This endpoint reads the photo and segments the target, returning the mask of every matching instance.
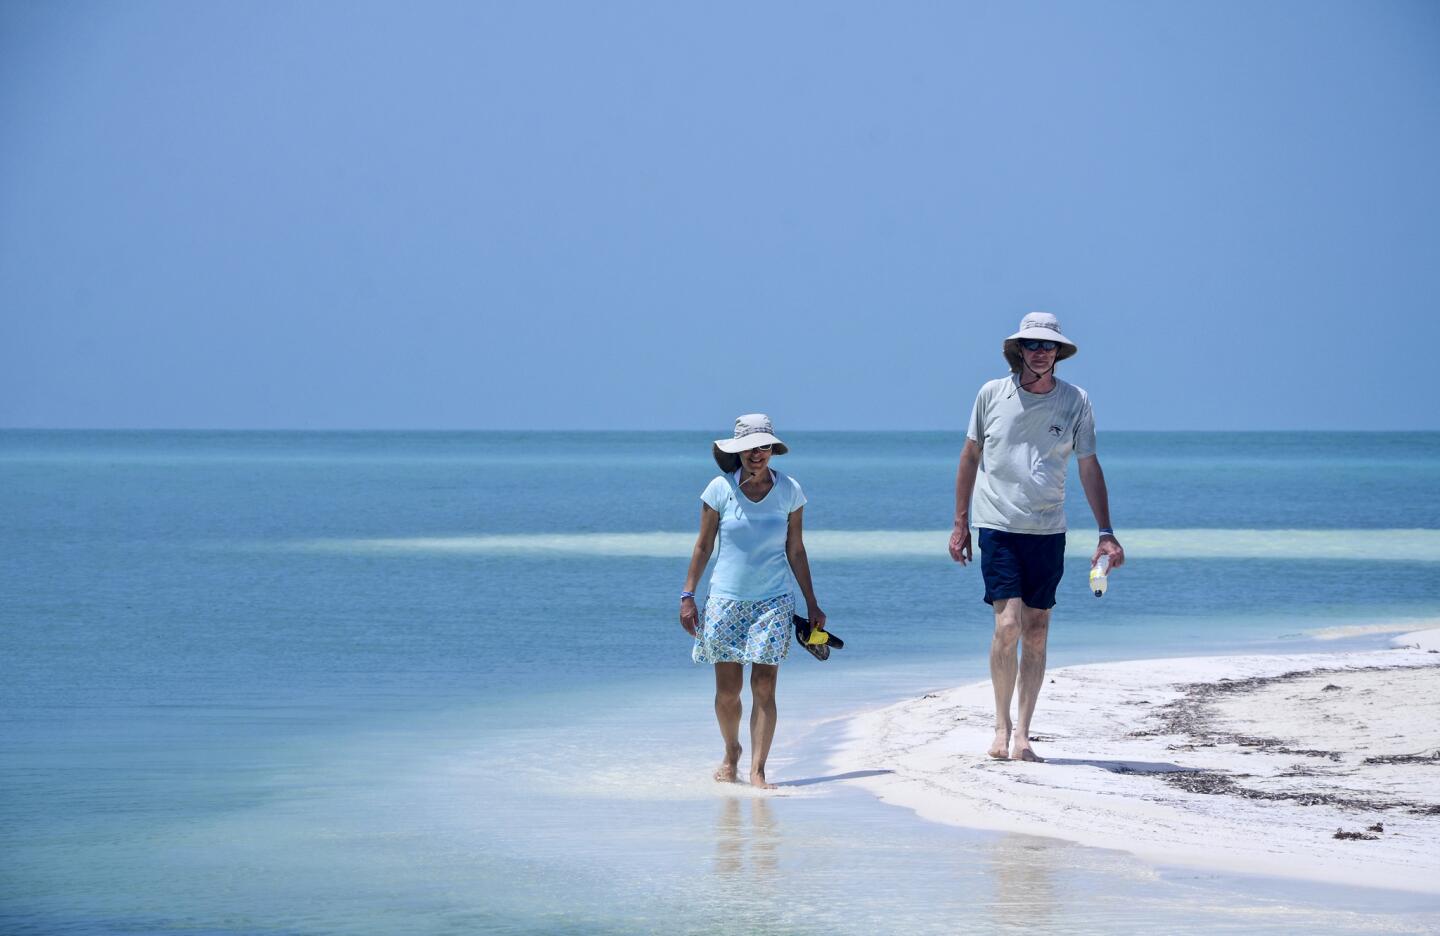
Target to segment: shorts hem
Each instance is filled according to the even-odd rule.
[[[994,596],[988,595],[984,596],[983,601],[988,605],[993,606],[995,601],[1008,600],[1015,598],[1020,599],[1025,606],[1033,610],[1052,610],[1058,604],[1054,600],[1048,605],[1043,607],[1038,604],[1033,604],[1022,595],[1017,594],[1015,595],[998,595]]]

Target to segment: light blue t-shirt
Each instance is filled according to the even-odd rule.
[[[740,472],[715,477],[701,495],[702,501],[720,514],[719,545],[708,594],[747,602],[788,594],[790,571],[785,549],[789,515],[807,502],[798,481],[771,468],[773,484],[769,493],[759,502],[752,501],[739,488]]]

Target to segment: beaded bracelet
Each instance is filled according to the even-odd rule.
[[[688,591],[682,591],[680,597],[682,601],[687,598],[694,599],[696,593]]]

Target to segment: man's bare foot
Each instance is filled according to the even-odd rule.
[[[1008,755],[1009,737],[1010,729],[996,729],[994,740],[987,752],[991,758],[1000,759],[1007,759]]]
[[[713,775],[716,782],[726,782],[731,783],[738,782],[738,765],[742,751],[741,747],[737,744],[732,748],[728,748],[724,759]]]
[[[1030,745],[1028,737],[1017,732],[1015,745],[1010,754],[1010,759],[1038,763],[1043,763],[1044,759],[1034,752]]]
[[[759,770],[752,770],[750,777],[750,781],[751,785],[761,789],[778,789],[775,784],[767,782],[763,769]]]

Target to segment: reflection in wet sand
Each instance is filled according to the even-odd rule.
[[[1056,879],[1064,860],[1061,853],[1067,850],[1062,843],[1025,835],[1008,834],[998,836],[989,848],[990,869],[994,885],[993,897],[987,907],[996,926],[1023,924],[1028,927],[1045,927],[1054,921],[1060,895]]]
[[[739,798],[727,797],[722,800],[716,823],[716,848],[714,866],[715,873],[722,879],[731,879],[739,874],[743,864],[743,836],[741,804]]]
[[[735,892],[756,896],[767,895],[776,886],[775,877],[778,872],[780,839],[772,806],[766,796],[744,797],[723,798],[716,820],[716,845],[714,869],[724,886],[738,888]]]
[[[768,797],[757,797],[750,800],[751,812],[751,824],[754,837],[751,845],[752,868],[756,875],[772,880],[778,868],[779,835]]]

